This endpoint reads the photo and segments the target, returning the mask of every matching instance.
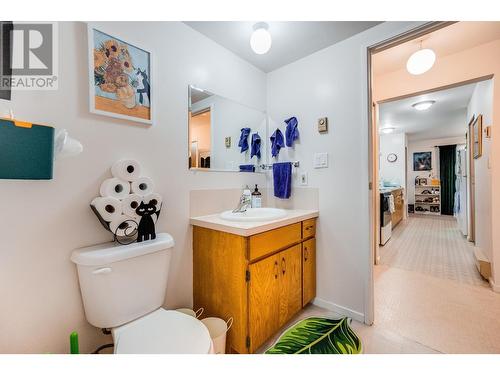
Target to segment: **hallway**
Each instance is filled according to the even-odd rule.
[[[500,311],[500,294],[494,293],[480,276],[475,267],[472,252],[474,246],[462,236],[453,217],[412,215],[396,228],[390,241],[381,250],[381,264],[375,267],[375,327],[393,332],[397,335],[418,343],[437,352],[450,353],[500,353],[500,322],[498,318]]]
[[[473,252],[474,245],[463,236],[458,228],[456,219],[451,216],[411,215],[408,219],[401,222],[395,229],[389,242],[384,246],[380,246],[380,265],[412,271],[443,279],[447,279],[467,284],[487,287],[488,283],[481,277],[475,266]]]

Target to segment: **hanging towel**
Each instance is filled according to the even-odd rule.
[[[250,164],[251,165],[240,165],[239,167],[239,171],[242,172],[255,172],[255,166]]]
[[[250,158],[254,157],[252,156],[257,156],[258,159],[262,158],[261,157],[261,149],[260,151],[261,143],[261,138],[258,133],[254,133],[252,136],[251,141],[251,153]]]
[[[282,148],[286,145],[284,145],[284,140],[282,132],[278,129],[276,129],[276,130],[272,135],[270,138],[271,143],[271,147],[272,157],[276,157],[279,153],[281,148]]]
[[[240,139],[238,145],[241,149],[241,153],[246,151],[249,147],[248,142],[248,137],[250,133],[251,129],[249,128],[242,128],[241,131]]]
[[[292,147],[295,140],[299,139],[298,122],[296,117],[292,117],[286,120],[285,119],[286,126],[286,130],[285,134],[286,140],[286,146],[288,147]]]
[[[274,192],[274,196],[283,199],[288,199],[291,194],[292,168],[292,162],[284,162],[280,163],[273,163],[273,174]]]

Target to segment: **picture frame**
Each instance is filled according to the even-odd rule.
[[[92,23],[87,23],[88,51],[89,107],[90,113],[152,125],[154,120],[155,103],[153,53],[131,42],[112,34]]]
[[[483,116],[482,115],[478,115],[474,120],[472,124],[472,137],[471,142],[473,146],[473,155],[474,159],[477,159],[482,156],[482,126],[483,128],[482,120]]]
[[[426,151],[424,152],[414,152],[413,155],[413,170],[416,171],[428,171],[432,170],[432,152],[430,151]]]

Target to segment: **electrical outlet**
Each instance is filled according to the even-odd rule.
[[[226,148],[230,148],[231,146],[231,137],[229,136],[230,137],[225,137],[225,146]]]
[[[302,172],[299,177],[300,179],[300,185],[304,186],[308,185],[308,177],[307,172]]]

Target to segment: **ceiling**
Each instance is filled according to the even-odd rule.
[[[221,45],[266,73],[281,67],[350,37],[374,26],[382,22],[352,22],[330,21],[308,21],[268,22],[268,29],[272,37],[272,45],[270,51],[263,55],[258,55],[253,52],[250,46],[250,37],[253,31],[253,26],[257,21],[244,22],[232,21],[199,21],[184,23]]]
[[[213,95],[213,94],[205,90],[203,90],[191,87],[189,91],[190,99],[191,104],[194,104],[207,98]]]
[[[379,110],[379,127],[389,126],[396,127],[396,132],[402,132],[407,133],[408,139],[412,141],[460,136],[464,136],[467,128],[467,120],[466,116],[468,104],[471,98],[476,83],[466,85],[444,90],[381,104]],[[428,110],[422,111],[415,110],[411,105],[426,100],[435,100],[436,102]]]
[[[437,59],[495,40],[500,39],[500,22],[458,22],[451,25],[426,35],[421,38],[407,42],[375,54],[373,58],[373,72],[375,76],[384,74],[402,69],[406,69],[406,63],[411,54],[418,50],[422,40],[422,48],[430,48],[434,50]]]

